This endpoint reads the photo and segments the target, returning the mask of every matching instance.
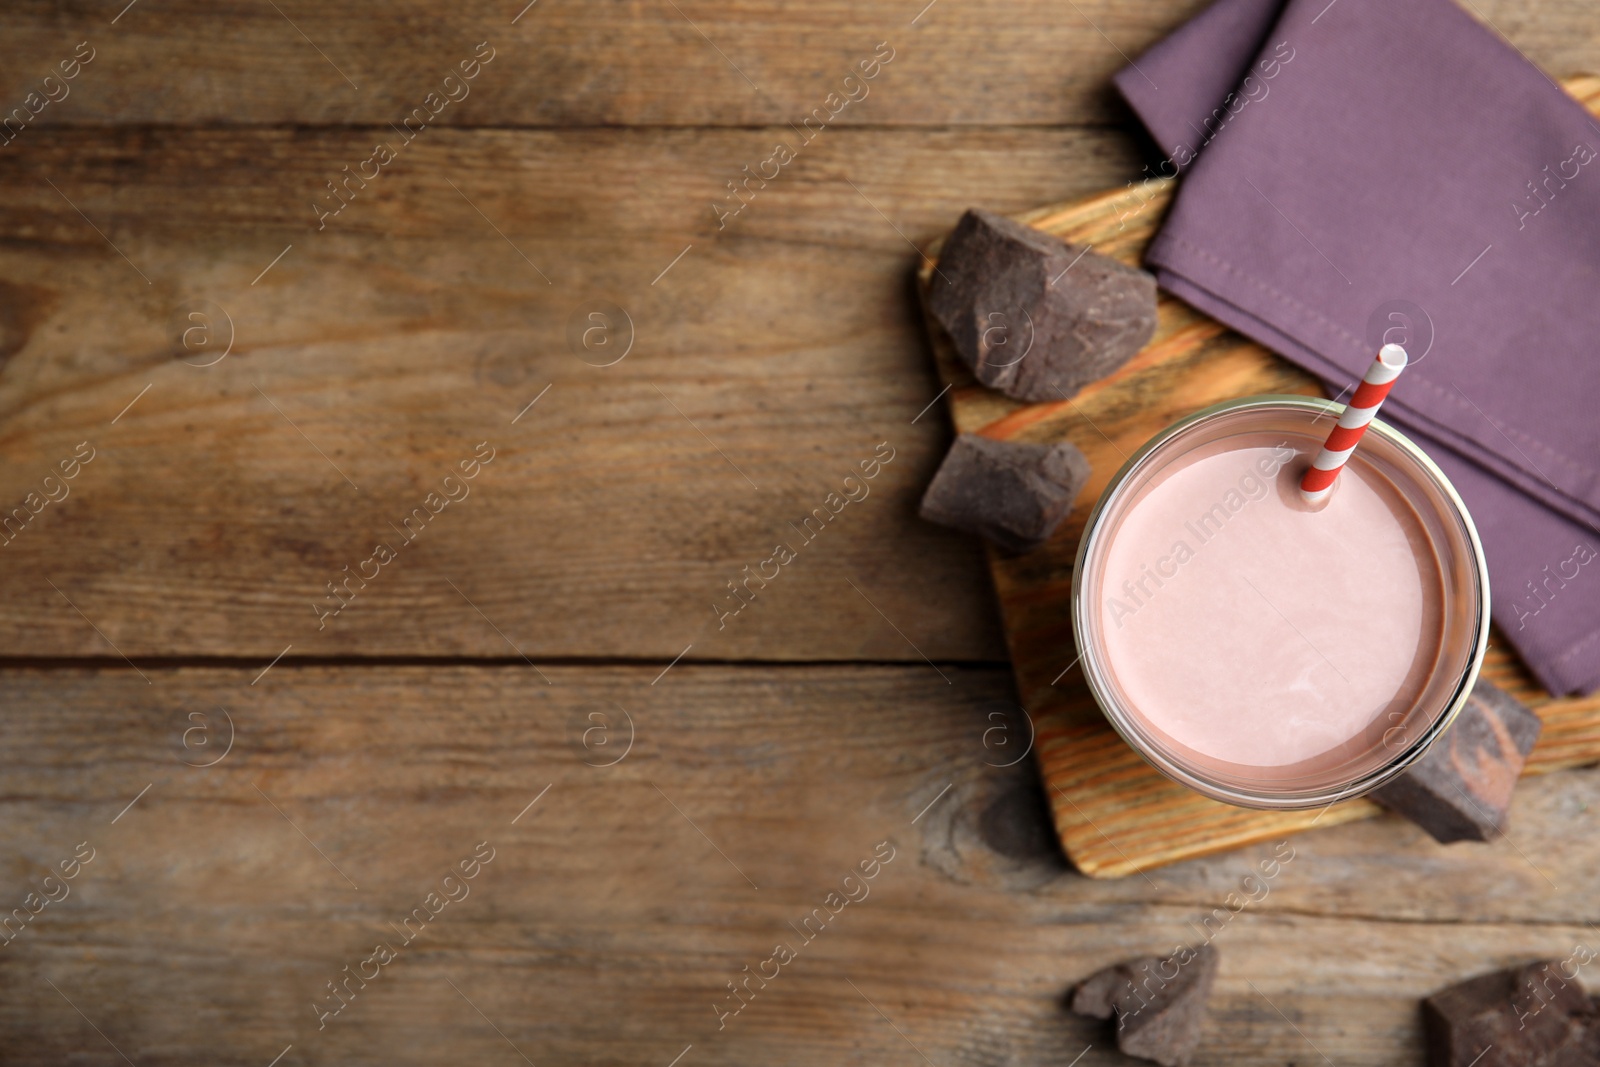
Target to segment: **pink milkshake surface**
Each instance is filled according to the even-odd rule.
[[[1445,581],[1424,523],[1387,475],[1355,454],[1327,505],[1315,510],[1299,500],[1296,477],[1304,464],[1285,438],[1247,432],[1191,450],[1163,468],[1130,500],[1109,543],[1093,594],[1108,672],[1131,714],[1152,734],[1199,765],[1249,778],[1290,780],[1327,773],[1405,734],[1408,715],[1417,707],[1440,661],[1444,630]]]

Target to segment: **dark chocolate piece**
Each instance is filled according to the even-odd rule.
[[[926,296],[930,310],[950,335],[959,354],[981,383],[1019,400],[1032,401],[1069,399],[1085,384],[1103,378],[1121,366],[1149,341],[1156,327],[1156,285],[1152,275],[986,210],[969,209],[944,245]]]
[[[1576,961],[1545,961],[1518,968],[1481,975],[1448,988],[1422,1001],[1429,1067],[1575,1067],[1600,1063],[1600,1012],[1576,980]]]
[[[1003,548],[1018,553],[1029,551],[1045,541],[1070,511],[1090,472],[1088,461],[1070,441],[1046,445],[1000,441],[964,433],[956,439],[922,498],[920,513],[924,519],[980,535]]]
[[[1542,727],[1540,719],[1513,697],[1481,678],[1452,726],[1426,754],[1397,779],[1373,792],[1371,798],[1414,822],[1441,843],[1466,839],[1484,841],[1505,828],[1513,788]]]
[[[1220,956],[1211,945],[1194,950],[1183,949],[1169,957],[1144,957],[1120,963],[1096,973],[1076,988],[1070,1002],[1073,1012],[1101,1019],[1116,1017],[1118,1049],[1125,1054],[1156,1062],[1167,1067],[1182,1067],[1189,1061],[1199,1041],[1206,1002],[1215,978]]]

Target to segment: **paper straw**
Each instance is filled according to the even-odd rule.
[[[1338,476],[1389,392],[1394,382],[1407,365],[1407,354],[1400,345],[1388,344],[1382,347],[1364,376],[1360,385],[1301,482],[1301,496],[1308,504],[1319,504],[1328,497]]]

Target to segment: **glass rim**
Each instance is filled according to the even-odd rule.
[[[1146,739],[1112,694],[1107,665],[1101,662],[1092,642],[1079,637],[1092,631],[1083,594],[1085,566],[1109,507],[1117,502],[1131,475],[1168,442],[1198,424],[1222,414],[1254,408],[1295,409],[1320,416],[1341,412],[1346,405],[1323,398],[1290,394],[1264,394],[1214,403],[1170,424],[1133,453],[1110,479],[1087,518],[1075,557],[1071,594],[1071,616],[1078,661],[1090,692],[1104,717],[1128,745],[1164,775],[1210,798],[1237,806],[1262,810],[1299,810],[1320,807],[1360,796],[1394,779],[1423,755],[1447,731],[1468,700],[1479,675],[1488,644],[1490,592],[1486,558],[1471,515],[1447,476],[1421,448],[1387,422],[1374,418],[1366,430],[1393,445],[1435,487],[1448,504],[1467,545],[1476,592],[1471,603],[1477,615],[1470,630],[1472,642],[1465,665],[1439,717],[1386,763],[1335,789],[1324,788],[1280,793],[1252,792],[1196,774],[1163,753],[1160,746]]]

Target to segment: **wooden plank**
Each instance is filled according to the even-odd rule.
[[[1262,1065],[1316,1059],[1294,1028],[1337,1064],[1410,1063],[1417,1045],[1416,999],[1466,974],[1512,960],[1567,953],[1596,917],[1590,883],[1600,843],[1570,832],[1573,811],[1600,803],[1600,772],[1530,782],[1515,804],[1512,842],[1445,850],[1393,817],[1304,836],[1262,900],[1222,921],[1213,914],[1273,847],[1179,865],[1145,878],[1096,883],[1070,871],[1054,848],[1030,761],[1006,768],[988,713],[1009,706],[1006,671],[917,667],[731,668],[680,664],[652,686],[656,668],[546,668],[508,667],[275,667],[252,686],[253,669],[168,669],[64,669],[0,671],[0,756],[9,774],[0,806],[0,876],[14,906],[84,840],[95,857],[0,955],[0,1015],[10,1063],[119,1062],[108,1041],[137,1064],[267,1063],[293,1044],[285,1063],[520,1062],[509,1043],[535,1063],[671,1063],[747,1063],[781,1042],[787,1063],[920,1062],[905,1037],[940,1067],[1066,1063],[1093,1042],[1084,1064],[1117,1063],[1103,1031],[1061,1009],[1065,989],[1106,962],[1211,935],[1224,959],[1200,1064]],[[849,905],[720,1031],[713,1005],[797,923],[880,841],[896,849],[862,901]],[[310,1003],[347,964],[358,964],[482,840],[495,860],[320,1031]]]
[[[1268,393],[1321,393],[1312,377],[1166,294],[1161,295],[1156,334],[1142,352],[1112,376],[1088,386],[1068,401],[1029,404],[1009,399],[978,384],[931,315],[925,318],[958,430],[1003,439],[1045,442],[1068,438],[1088,456],[1094,471],[1074,511],[1048,543],[1021,558],[989,553],[1023,703],[1039,722],[1039,754],[1064,848],[1081,871],[1099,877],[1121,877],[1178,860],[1220,852],[1315,827],[1370,817],[1378,807],[1363,800],[1302,812],[1260,812],[1212,801],[1162,776],[1119,737],[1103,717],[1075,665],[1077,658],[1071,619],[1071,581],[1078,543],[1094,502],[1129,455],[1163,427],[1201,408],[1235,397]],[[1176,185],[1169,178],[1019,213],[1020,220],[1134,265],[1155,233]],[[1524,770],[1534,775],[1600,760],[1600,695],[1554,700],[1537,688],[1496,631],[1484,673],[1534,707],[1547,725]],[[1600,109],[1600,77],[1570,78],[1565,87],[1592,110]],[[938,244],[932,244],[919,272],[919,285],[930,285]]]
[[[495,57],[470,84],[467,96],[441,113],[440,122],[480,126],[661,125],[783,125],[860,86],[843,80],[876,54],[891,57],[861,99],[844,107],[835,121],[842,125],[1056,125],[1065,118],[1102,123],[1120,116],[1105,83],[1129,54],[1143,49],[1202,6],[1201,0],[1165,0],[1133,10],[1100,0],[1085,3],[1082,15],[1040,3],[1011,2],[999,10],[951,4],[828,1],[808,5],[665,3],[612,8],[550,0],[480,0],[446,9],[406,0],[377,9],[329,7],[297,0],[224,8],[194,0],[141,0],[112,27],[115,10],[67,16],[43,1],[11,10],[0,63],[9,72],[4,100],[17,102],[85,37],[99,52],[64,100],[45,109],[39,123],[382,124],[399,121],[484,41]],[[986,44],[980,55],[970,45],[980,36]]]
[[[440,112],[439,122],[460,125],[778,125],[799,120],[843,87],[843,78],[884,41],[896,55],[859,103],[844,107],[835,121],[843,125],[1043,125],[1120,122],[1126,114],[1106,85],[1111,73],[1204,6],[1202,0],[1167,0],[1139,5],[1087,0],[1076,10],[1034,0],[980,6],[907,0],[789,5],[690,2],[610,8],[551,0],[480,0],[444,8],[411,0],[376,7],[319,5],[305,0],[220,6],[199,0],[140,0],[113,22],[127,0],[74,9],[34,0],[9,6],[0,48],[5,108],[16,106],[84,39],[97,56],[70,86],[70,95],[40,112],[38,125],[119,123],[366,124],[397,122],[442,85],[442,78],[486,40],[496,57],[470,85],[469,95]],[[1529,9],[1510,0],[1480,0],[1467,6],[1505,31],[1536,63],[1560,73],[1600,68],[1595,15],[1585,0],[1547,0]]]
[[[719,233],[707,206],[726,178],[770,141],[768,131],[427,132],[319,233],[309,202],[326,178],[372,150],[365,131],[45,131],[0,156],[0,508],[15,508],[83,440],[98,450],[61,503],[48,505],[0,554],[0,648],[8,655],[116,655],[66,598],[128,656],[309,655],[636,656],[789,659],[999,659],[1004,655],[976,545],[915,518],[915,505],[949,438],[906,280],[917,254],[908,242],[943,230],[973,201],[1007,208],[1104,184],[1133,163],[1115,134],[1053,131],[836,132]],[[314,603],[333,604],[325,585],[353,573],[483,440],[499,451],[472,490],[320,633]],[[866,499],[849,507],[724,629],[712,604],[734,605],[726,584],[759,567],[882,441],[896,451]],[[606,301],[630,312],[638,341],[615,367],[588,366],[569,349],[568,324]],[[190,309],[215,319],[213,348],[179,346]],[[202,367],[222,341],[231,315],[235,348],[220,364]]]

